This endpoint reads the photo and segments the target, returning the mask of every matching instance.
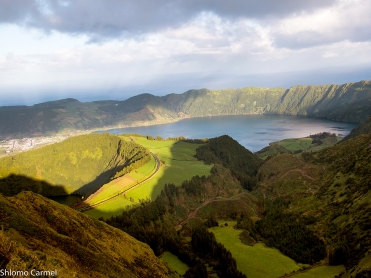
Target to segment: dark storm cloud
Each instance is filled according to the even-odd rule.
[[[278,18],[295,13],[307,12],[332,5],[336,0],[234,0],[230,1],[220,0],[132,0],[125,1],[119,0],[76,0],[72,1],[38,0],[0,0],[0,22],[20,24],[41,29],[46,31],[55,30],[63,32],[78,34],[82,33],[97,38],[109,38],[124,34],[140,34],[163,29],[169,27],[176,27],[185,23],[203,12],[211,12],[231,21],[235,19],[246,18],[260,19],[269,17]]]
[[[242,17],[258,19],[269,17],[283,17],[293,13],[310,12],[317,9],[330,6],[336,2],[336,0],[305,0],[301,1],[293,0],[234,0],[230,1],[216,0],[218,1],[209,0],[203,1],[194,0],[190,1],[182,1],[182,6],[186,9],[200,11],[198,10],[211,11],[221,16],[231,18]]]
[[[0,0],[0,23],[13,23],[20,24],[24,22],[28,18],[39,18],[40,13],[36,4],[35,1],[15,0]]]

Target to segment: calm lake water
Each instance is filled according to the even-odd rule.
[[[349,123],[336,122],[323,119],[295,116],[267,115],[240,115],[236,116],[223,116],[209,117],[185,119],[181,121],[173,123],[161,125],[107,130],[107,132],[114,134],[133,133],[155,136],[159,135],[165,139],[168,137],[177,137],[182,136],[191,139],[211,138],[227,134],[236,140],[242,145],[251,151],[255,152],[267,146],[272,142],[288,138],[298,138],[321,132],[329,132],[338,134],[347,135],[357,125]]]

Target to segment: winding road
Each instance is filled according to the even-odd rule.
[[[160,168],[161,164],[160,160],[157,155],[151,152],[151,154],[154,158],[156,162],[156,167],[154,171],[147,177],[143,180],[139,182],[135,182],[132,184],[128,186],[122,191],[121,191],[114,195],[98,202],[93,204],[86,204],[80,207],[79,207],[75,209],[81,212],[94,208],[111,200],[116,198],[121,195],[126,193],[131,190],[135,188],[143,183],[147,181],[157,174]]]

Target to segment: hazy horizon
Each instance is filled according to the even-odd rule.
[[[13,1],[0,1],[0,35],[3,39],[0,48],[0,105],[30,105],[42,102],[72,97],[82,101],[89,101],[109,99],[124,100],[132,96],[145,93],[161,96],[172,93],[179,94],[191,89],[207,88],[211,89],[240,88],[249,86],[289,88],[296,85],[341,84],[371,79],[371,2],[366,0],[307,0],[299,1],[281,0],[247,1],[237,0],[232,3],[219,0],[213,1],[175,1],[166,0],[112,1],[108,3],[101,0],[52,1],[48,0]]]

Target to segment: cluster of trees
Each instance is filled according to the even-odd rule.
[[[336,134],[334,133],[324,132],[319,133],[308,136],[313,139],[312,142],[312,144],[316,144],[321,145],[325,142],[323,140],[327,138],[330,138],[336,142]]]
[[[201,144],[206,143],[210,140],[208,138],[204,138],[202,139],[188,139],[184,140],[185,142],[190,143]]]
[[[170,251],[191,267],[187,273],[187,277],[206,277],[207,273],[205,266],[206,262],[216,270],[221,277],[238,277],[239,273],[234,273],[233,266],[233,261],[228,253],[224,253],[223,248],[216,243],[205,227],[191,230],[192,240],[191,245],[184,244],[179,234],[175,232],[169,219],[175,219],[168,215],[173,214],[181,200],[192,198],[196,200],[201,200],[205,198],[208,184],[218,178],[218,172],[214,168],[210,177],[195,177],[189,181],[184,182],[181,187],[167,185],[156,201],[143,203],[140,207],[124,213],[126,224],[121,226],[125,231],[150,245],[156,254],[160,254],[166,250]],[[298,262],[312,264],[321,260],[326,257],[326,247],[323,241],[312,231],[306,226],[316,222],[316,218],[300,216],[296,214],[287,212],[288,203],[280,199],[268,203],[263,218],[255,223],[247,216],[240,216],[237,220],[237,228],[246,229],[255,240],[262,240],[269,246],[277,248],[283,253]],[[330,162],[330,171],[338,170],[343,171],[347,170],[354,174],[352,178],[345,181],[348,191],[353,194],[358,189],[353,184],[359,184],[359,177],[366,177],[365,164],[359,165],[354,163],[353,155],[358,162],[369,161],[369,153],[363,151],[370,145],[370,138],[357,139],[358,144],[346,146],[336,146],[318,153],[303,155],[304,160],[320,163],[327,163],[331,156],[334,161],[345,159],[347,150],[353,150],[349,161],[344,163]],[[352,226],[340,230],[335,226],[333,230],[329,229],[324,235],[329,245],[329,264],[352,264],[353,258],[359,259],[360,254],[370,246],[370,241],[365,236],[362,240],[355,238]],[[215,161],[231,170],[246,169],[246,164],[237,162],[244,159],[236,154],[236,160],[232,161],[230,154],[236,153],[238,148],[229,143],[228,137],[219,141],[212,139],[201,148],[200,157]],[[359,231],[365,231],[364,235],[370,229],[369,218],[366,207],[361,214],[353,216]],[[204,223],[208,228],[217,224],[216,219],[211,218]],[[339,214],[348,212],[343,210],[344,206],[330,208]],[[327,194],[323,185],[320,190],[319,194]],[[227,271],[226,265],[231,266]],[[334,215],[330,220],[338,217]],[[224,266],[219,270],[218,266]],[[367,186],[367,181],[363,186]]]
[[[195,244],[189,245],[185,243],[179,233],[177,233],[173,227],[174,223],[170,219],[169,215],[174,215],[180,200],[184,200],[192,198],[198,198],[204,195],[206,189],[204,185],[210,178],[195,176],[190,181],[186,181],[179,187],[172,184],[166,185],[155,201],[148,201],[142,202],[140,206],[135,207],[130,210],[124,211],[122,215],[112,217],[106,220],[107,223],[124,231],[139,240],[148,244],[153,250],[156,255],[161,255],[164,251],[169,251],[175,255],[190,267],[185,277],[207,277],[206,263],[213,266],[220,275],[219,277],[246,277],[237,275],[241,275],[236,268],[236,264],[230,253],[222,246],[209,236],[203,236],[203,232],[191,230],[193,241],[200,243],[200,246],[208,246],[204,254]],[[210,217],[204,224],[209,227],[219,225],[214,217]]]
[[[151,156],[148,150],[147,149],[144,153],[142,152],[137,152],[126,162],[124,167],[121,170],[117,171],[113,178],[117,178],[131,172],[132,171],[139,168],[147,163],[151,160]]]
[[[121,229],[139,240],[148,244],[154,251],[155,255],[160,255],[165,251],[169,251],[177,256],[190,267],[185,277],[207,277],[206,263],[212,266],[218,273],[219,277],[246,277],[236,269],[236,263],[231,254],[222,245],[217,243],[213,234],[208,232],[206,228],[218,225],[217,219],[210,217],[204,224],[203,228],[193,230],[188,228],[185,232],[192,235],[192,245],[185,243],[173,227],[179,217],[175,212],[179,206],[186,206],[187,200],[203,200],[214,185],[219,191],[225,181],[220,177],[228,175],[238,188],[240,183],[231,176],[230,172],[237,171],[242,175],[244,171],[254,176],[261,162],[250,152],[229,137],[213,138],[204,146],[211,145],[211,151],[202,154],[211,154],[213,161],[217,161],[209,177],[194,176],[190,181],[185,181],[178,187],[172,184],[167,184],[155,201],[143,201],[140,206],[134,207],[130,210],[124,211],[122,215],[109,218],[105,221],[111,225]],[[216,148],[222,148],[222,154],[217,152]],[[199,158],[208,158],[201,154]]]
[[[181,186],[189,196],[198,196],[198,197],[202,196],[205,191],[205,183],[207,179],[205,176],[194,176],[191,180],[187,181],[187,180],[183,182]]]
[[[312,264],[326,257],[326,247],[323,241],[310,230],[306,226],[296,214],[283,212],[288,203],[280,199],[276,199],[271,203],[267,205],[267,208],[262,219],[256,222],[255,227],[257,232],[262,238],[268,246],[276,247],[284,254],[298,262]]]
[[[220,164],[231,170],[232,174],[238,179],[243,187],[248,190],[252,190],[256,185],[257,181],[256,177],[258,170],[262,163],[262,161],[251,152],[242,146],[236,141],[228,135],[224,135],[219,137],[210,139],[206,144],[198,148],[195,156],[199,159],[204,161],[209,164]]]
[[[309,136],[309,137],[313,139],[317,138],[320,139],[324,139],[330,137],[336,137],[336,134],[335,133],[325,132],[321,132],[319,133],[313,134]]]
[[[277,241],[278,235],[282,236],[283,232],[276,227],[270,232],[268,228],[274,224],[281,229],[281,223],[293,223],[299,238],[302,230],[305,235],[305,230],[300,228],[299,222],[310,227],[313,231],[321,236],[327,245],[329,263],[332,265],[345,264],[348,270],[354,267],[360,268],[359,263],[371,247],[371,226],[370,221],[371,217],[370,202],[361,202],[357,200],[366,200],[371,188],[370,170],[371,152],[371,134],[364,134],[319,151],[302,153],[300,158],[307,164],[306,169],[324,169],[324,171],[312,172],[307,175],[317,178],[309,182],[311,187],[315,189],[318,185],[318,190],[314,195],[310,195],[307,200],[316,204],[316,208],[307,212],[305,217],[276,212],[277,216],[272,213],[266,215],[256,226],[261,225],[267,222],[267,226],[261,227],[260,236],[271,237],[271,245],[280,244],[282,249],[284,244]],[[297,192],[302,192],[308,197],[306,186],[301,189],[297,186],[299,181],[296,176],[284,175],[284,171],[279,163],[281,160],[277,159],[269,165],[276,168],[270,172],[280,173],[272,181],[271,187],[275,184],[280,185],[284,181],[286,190],[280,192],[274,189],[274,193],[291,199],[300,197]],[[292,204],[293,210],[302,211],[307,208],[307,202],[296,202]],[[292,248],[288,243],[286,250],[295,251],[295,247],[300,247],[300,242],[296,243],[296,235],[294,235]],[[333,140],[334,134],[319,134],[318,138],[328,136]],[[273,216],[277,217],[280,222],[273,221]],[[303,238],[303,245],[308,243]],[[324,250],[319,244],[319,250]],[[308,258],[309,262],[315,260]],[[298,254],[299,258],[304,256]],[[284,237],[290,233],[285,233]],[[292,258],[296,258],[289,253]],[[313,138],[318,136],[314,134]],[[305,246],[301,249],[305,250]]]
[[[236,228],[249,231],[249,235],[254,239],[257,240],[257,236],[256,235],[257,231],[256,230],[254,221],[249,217],[245,215],[241,215],[237,220]]]
[[[174,199],[177,195],[180,189],[173,184],[165,185],[165,186],[160,195],[156,199],[155,201],[143,201],[140,206],[135,207],[122,213],[122,215],[112,217],[107,219],[106,223],[123,230],[137,239],[146,243],[153,249],[156,255],[160,255],[167,250],[177,255],[179,254],[179,250],[177,250],[181,241],[179,236],[171,226],[164,222],[164,217],[165,213],[171,211],[174,206]]]
[[[161,255],[163,252],[168,251],[178,256],[181,261],[192,267],[199,266],[200,262],[190,246],[183,244],[182,239],[169,222],[164,219],[165,212],[170,212],[174,206],[174,199],[179,193],[179,188],[172,184],[165,185],[165,187],[155,201],[142,202],[140,206],[127,211],[124,211],[122,215],[112,217],[106,220],[107,223],[124,231],[139,240],[148,244],[157,256]]]
[[[191,243],[192,247],[196,254],[203,258],[208,257],[213,261],[217,262],[213,264],[214,269],[217,270],[219,277],[227,277],[246,278],[246,275],[242,274],[237,268],[236,260],[233,258],[231,253],[221,244],[217,242],[213,233],[208,231],[205,226],[200,226],[193,231]]]

